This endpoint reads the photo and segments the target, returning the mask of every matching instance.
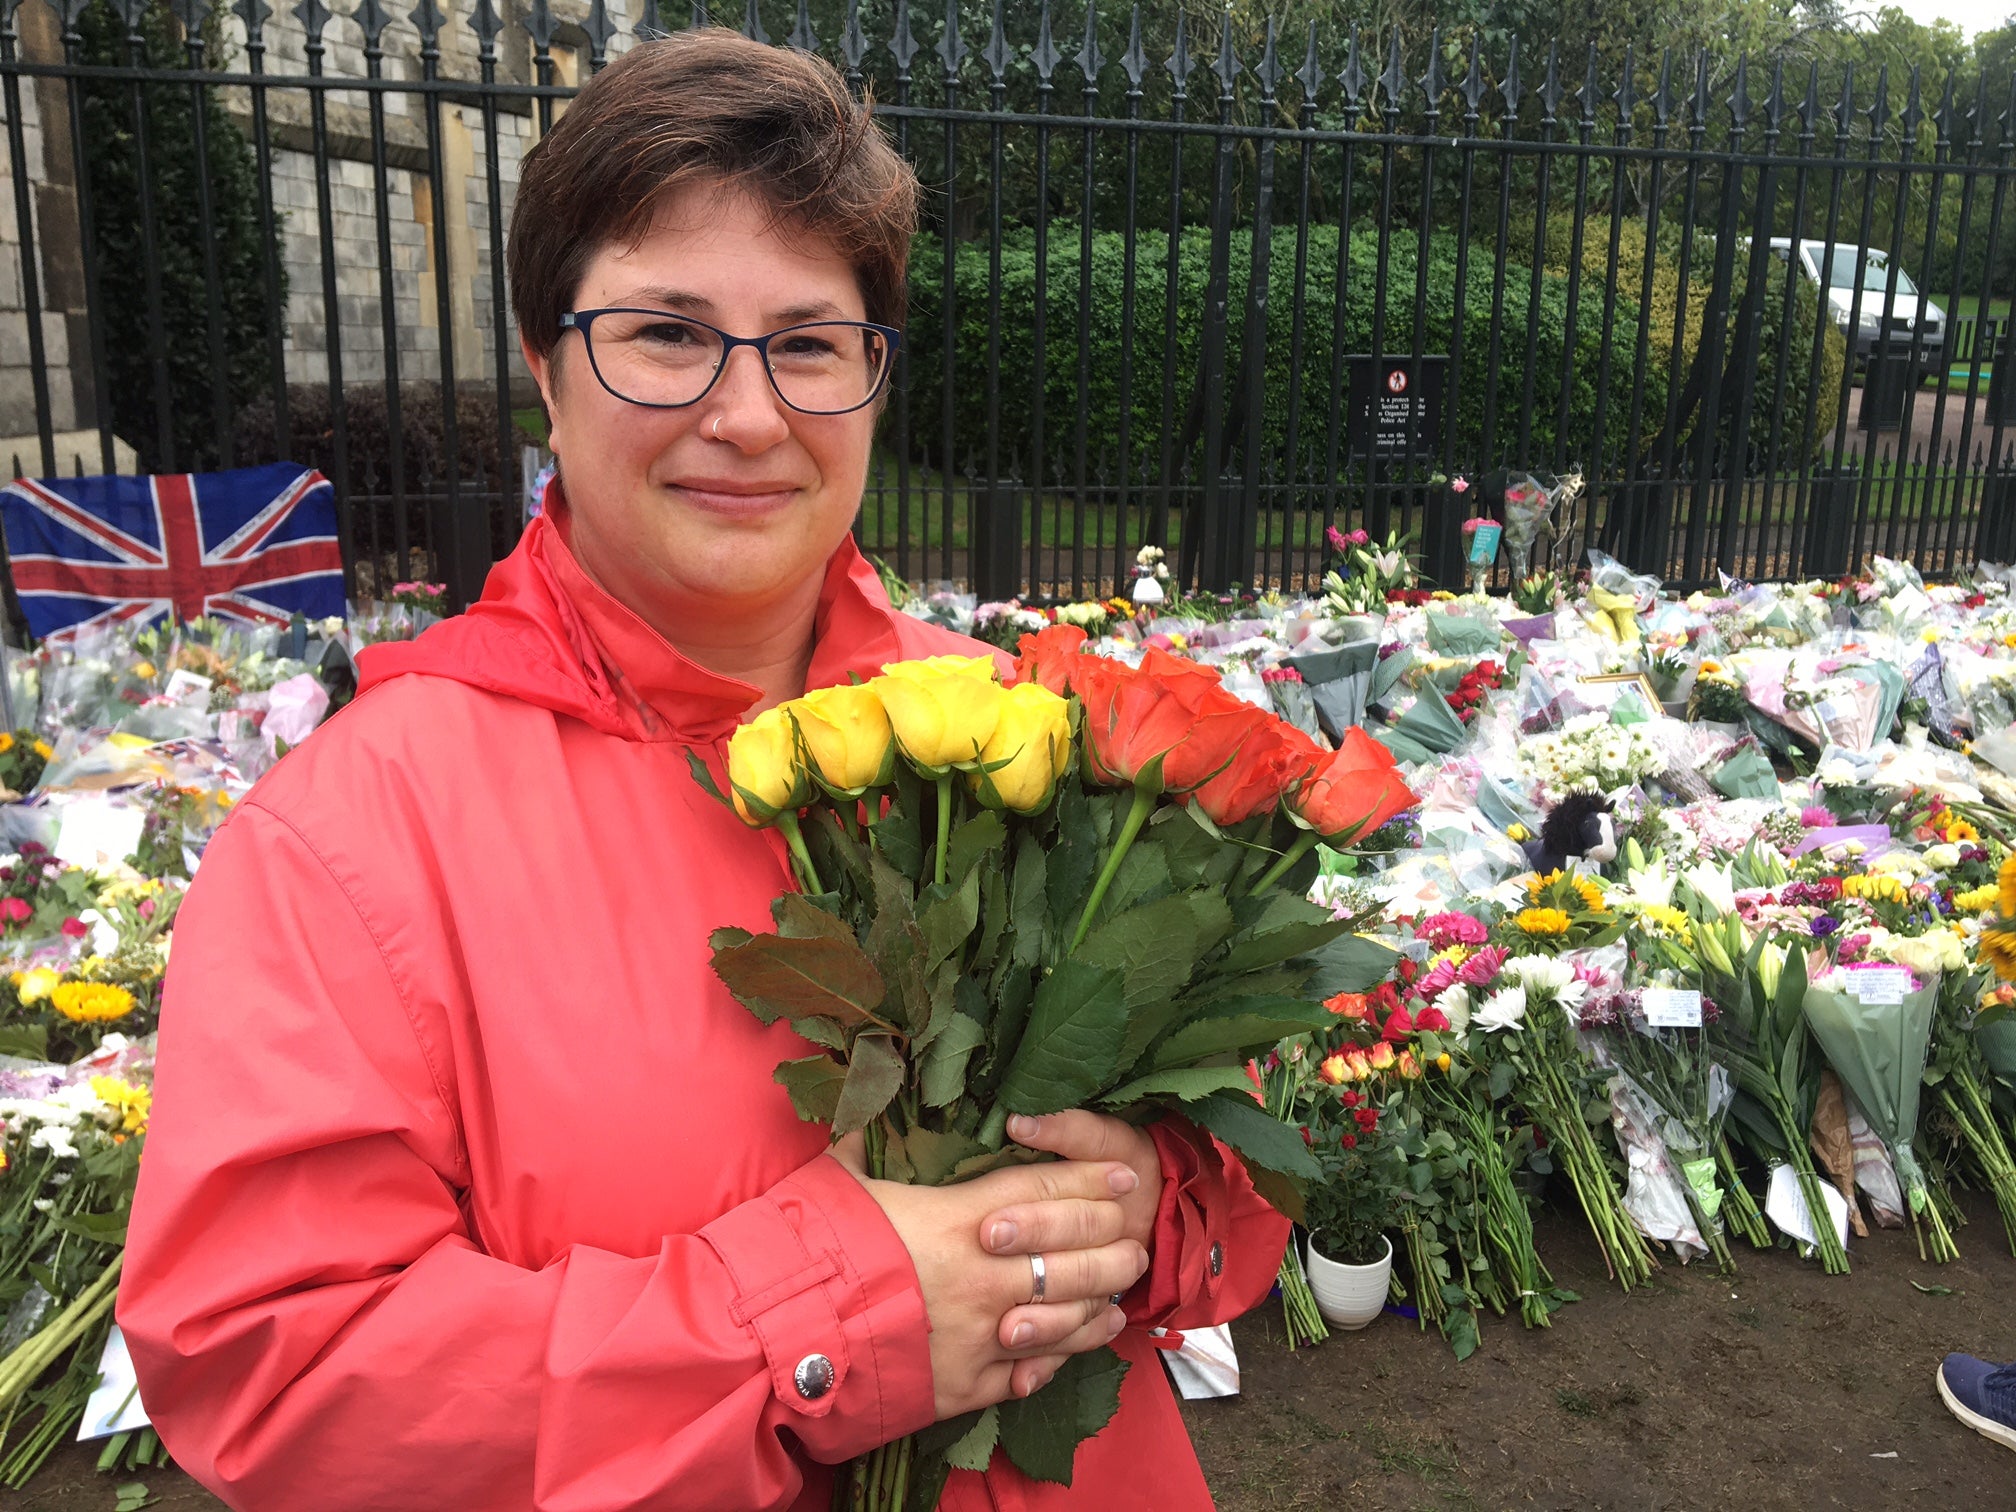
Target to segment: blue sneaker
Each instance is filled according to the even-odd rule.
[[[2016,1365],[1997,1365],[1965,1354],[1953,1353],[1944,1359],[1937,1376],[1940,1395],[1951,1412],[1964,1424],[2006,1448],[2016,1449]]]

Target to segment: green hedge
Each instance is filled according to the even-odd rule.
[[[1597,390],[1603,345],[1604,284],[1586,249],[1572,353],[1567,353],[1568,274],[1561,265],[1543,268],[1535,340],[1526,337],[1531,262],[1508,260],[1504,271],[1499,367],[1487,374],[1496,258],[1487,244],[1473,239],[1467,268],[1462,371],[1457,390],[1455,462],[1460,471],[1517,462],[1527,364],[1535,369],[1529,465],[1546,468],[1555,458],[1563,361],[1572,375],[1562,456],[1571,464],[1594,464]],[[1165,370],[1175,365],[1174,429],[1181,437],[1200,368],[1210,259],[1209,231],[1186,230],[1179,243],[1177,336],[1172,354],[1164,342],[1166,234],[1145,231],[1137,239],[1130,442],[1133,478],[1159,477]],[[1033,231],[1006,231],[1001,255],[1000,442],[1003,461],[1020,452],[1026,475],[1035,411],[1034,309],[1036,281]],[[1079,230],[1061,221],[1050,226],[1044,402],[1045,444],[1053,478],[1074,447],[1078,397]],[[1090,452],[1118,462],[1125,243],[1121,233],[1100,232],[1093,239],[1089,382],[1085,403]],[[969,242],[957,252],[953,460],[984,459],[988,430],[988,247]],[[942,243],[924,235],[912,257],[910,415],[913,452],[935,463],[942,457]],[[1329,408],[1337,259],[1336,227],[1311,228],[1303,296],[1304,331],[1298,448],[1320,458]],[[1296,234],[1292,226],[1272,233],[1263,431],[1270,457],[1279,462],[1287,443]],[[1638,315],[1639,268],[1619,268],[1603,451],[1614,469],[1627,444]],[[1450,232],[1431,237],[1423,350],[1452,351],[1458,242]],[[1376,237],[1352,238],[1342,343],[1347,354],[1370,351],[1378,272]],[[1389,246],[1383,351],[1404,355],[1413,345],[1417,244],[1409,235]],[[1671,276],[1657,277],[1645,382],[1641,445],[1655,436],[1665,418],[1674,321],[1655,307]],[[1232,232],[1225,403],[1234,414],[1253,234]],[[1765,349],[1751,421],[1751,452],[1760,456],[1768,443],[1777,375],[1771,366],[1783,303],[1773,298],[1764,313]],[[1813,300],[1798,305],[1783,415],[1803,417]],[[1824,363],[1816,434],[1831,429],[1838,362]],[[1496,383],[1496,419],[1492,446],[1484,448],[1485,394]],[[1778,443],[1782,463],[1796,458],[1800,447],[1788,431]],[[1697,283],[1686,340],[1700,336]]]
[[[1530,462],[1542,466],[1553,458],[1566,317],[1566,276],[1543,273],[1537,336],[1529,349],[1526,337],[1531,268],[1509,264],[1505,274],[1495,440],[1490,457],[1482,453],[1494,264],[1488,249],[1473,242],[1466,279],[1463,369],[1458,397],[1457,465],[1476,469],[1515,459],[1526,360],[1537,365]],[[1179,244],[1177,340],[1170,355],[1164,341],[1166,234],[1142,233],[1138,241],[1130,441],[1134,477],[1154,476],[1160,465],[1164,363],[1175,363],[1175,427],[1181,432],[1200,368],[1210,257],[1209,232],[1186,231]],[[1049,248],[1047,342],[1044,382],[1046,449],[1053,459],[1071,452],[1078,402],[1079,231],[1069,223],[1052,223]],[[1002,250],[1001,429],[1003,455],[1029,448],[1034,412],[1034,234],[1023,229],[1006,233]],[[1091,448],[1118,459],[1125,238],[1119,233],[1097,233],[1093,244],[1090,376],[1086,405]],[[984,451],[987,434],[989,253],[985,245],[966,244],[958,250],[956,284],[955,460]],[[1337,258],[1336,227],[1311,228],[1304,293],[1299,448],[1320,456],[1329,409]],[[934,238],[920,237],[912,259],[911,313],[911,432],[919,455],[942,456],[941,369],[943,251]],[[1286,445],[1294,311],[1295,230],[1276,230],[1271,246],[1263,433],[1277,459]],[[1576,332],[1566,451],[1570,461],[1593,461],[1596,390],[1601,346],[1601,303],[1583,298]],[[1343,345],[1347,354],[1370,351],[1378,268],[1375,239],[1359,234],[1352,242]],[[1402,355],[1412,347],[1417,248],[1411,239],[1389,248],[1383,351]],[[1457,244],[1453,234],[1431,239],[1424,351],[1451,351]],[[1612,336],[1613,372],[1605,427],[1613,455],[1625,446],[1635,306],[1620,301]],[[1228,413],[1236,397],[1252,237],[1241,229],[1232,233],[1226,392]],[[1648,414],[1664,414],[1665,364],[1648,374]]]

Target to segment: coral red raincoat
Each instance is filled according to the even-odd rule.
[[[721,924],[761,929],[789,874],[775,835],[751,831],[694,784],[684,753],[697,747],[712,764],[758,690],[693,665],[586,577],[545,518],[491,575],[481,604],[411,643],[366,654],[363,695],[262,782],[213,841],[175,933],[154,1109],[118,1311],[153,1419],[178,1462],[244,1512],[613,1512],[617,1509],[826,1508],[833,1465],[928,1423],[933,1403],[925,1314],[910,1257],[876,1204],[796,1116],[770,1072],[805,1045],[736,1005],[708,968],[707,933]],[[1166,1179],[1149,1272],[1126,1301],[1131,1325],[1116,1344],[1133,1362],[1116,1420],[1079,1453],[1074,1490],[1032,1483],[1008,1468],[954,1476],[945,1508],[1206,1508],[1210,1501],[1147,1328],[1199,1326],[1238,1315],[1268,1291],[1286,1228],[1255,1196],[1237,1162],[1193,1130],[1155,1130]],[[893,660],[975,647],[891,610],[872,568],[847,543],[826,570],[809,685],[830,685]],[[794,1366],[813,1352],[830,1357],[837,1384],[815,1401],[794,1388]]]

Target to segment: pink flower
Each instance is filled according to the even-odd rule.
[[[1508,955],[1508,951],[1502,947],[1484,947],[1464,963],[1457,973],[1458,979],[1467,985],[1480,987],[1487,985],[1495,979]]]
[[[1464,522],[1461,533],[1467,536],[1474,535],[1483,522],[1481,517],[1472,517]]]
[[[1325,531],[1325,540],[1332,550],[1341,553],[1348,549],[1349,543],[1345,535],[1334,526],[1328,526]]]
[[[1870,945],[1870,936],[1865,933],[1858,933],[1843,940],[1838,948],[1836,960],[1839,964],[1846,965],[1860,961],[1862,954]]]
[[[1803,809],[1800,814],[1800,821],[1804,827],[1813,828],[1832,827],[1836,822],[1831,812],[1823,806],[1810,806]]]
[[[151,920],[157,910],[157,906],[154,900],[149,897],[141,900],[137,907],[138,916],[144,920]]]
[[[0,902],[0,918],[7,923],[25,923],[32,915],[32,908],[24,899],[10,897]]]
[[[74,939],[82,939],[90,933],[90,928],[80,918],[72,917],[64,920],[61,926],[61,931],[66,937]]]
[[[1422,998],[1432,1000],[1458,981],[1458,969],[1454,961],[1444,960],[1437,963],[1414,984],[1414,990]]]
[[[1449,485],[1452,491],[1460,495],[1468,491],[1470,484],[1468,480],[1460,475],[1451,480]]]
[[[1482,945],[1488,937],[1488,930],[1480,921],[1466,914],[1450,911],[1427,916],[1416,925],[1416,937],[1427,939],[1437,949],[1446,949],[1453,945]]]

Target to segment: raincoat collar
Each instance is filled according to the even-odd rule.
[[[514,552],[491,570],[481,601],[410,642],[375,646],[360,656],[360,693],[394,676],[417,673],[445,676],[580,718],[599,730],[631,739],[711,744],[726,737],[762,695],[756,685],[702,668],[588,576],[566,544],[563,528],[550,512],[532,521]],[[897,618],[876,571],[848,537],[825,566],[806,685],[812,689],[876,675],[882,664],[903,655]],[[564,510],[556,479],[548,500]]]

